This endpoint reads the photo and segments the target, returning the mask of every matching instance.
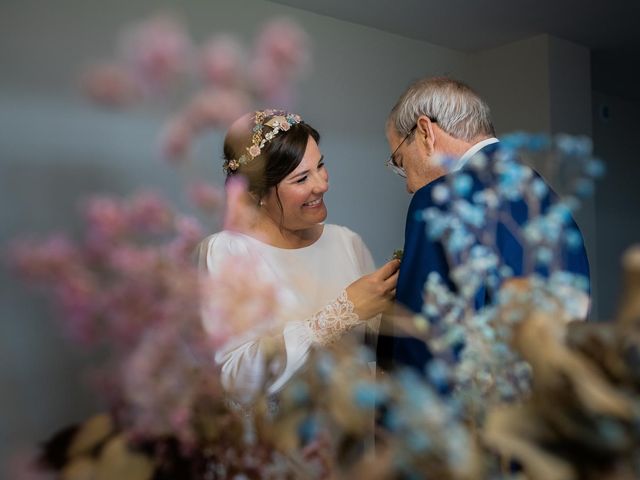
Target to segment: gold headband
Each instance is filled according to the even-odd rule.
[[[240,166],[248,163],[260,155],[265,145],[272,140],[280,131],[288,131],[291,126],[302,122],[302,118],[298,115],[279,110],[267,109],[269,110],[256,111],[254,117],[254,126],[252,130],[252,145],[246,148],[246,152],[237,159],[224,160],[223,169],[227,175],[231,172],[235,172]],[[269,127],[271,130],[265,133],[265,127]]]

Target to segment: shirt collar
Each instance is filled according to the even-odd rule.
[[[477,143],[467,150],[460,158],[456,164],[452,171],[455,171],[460,169],[465,165],[467,161],[482,149],[487,146],[496,143],[500,141],[496,138],[492,137],[481,141]]]

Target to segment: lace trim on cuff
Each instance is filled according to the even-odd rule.
[[[349,299],[345,290],[343,290],[336,300],[326,306],[308,320],[307,325],[311,332],[313,341],[322,345],[327,345],[334,342],[346,331],[361,323],[358,315],[354,311],[354,305]]]

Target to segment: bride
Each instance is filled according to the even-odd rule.
[[[277,316],[283,326],[275,335],[256,335],[229,342],[217,352],[216,359],[222,366],[222,380],[225,387],[238,402],[249,403],[258,393],[275,394],[304,363],[312,347],[337,342],[344,334],[364,336],[366,328],[375,328],[376,317],[389,307],[395,294],[399,263],[394,259],[375,271],[370,252],[360,237],[346,227],[323,223],[328,213],[323,198],[328,189],[328,174],[324,158],[318,146],[320,134],[297,115],[278,110],[264,110],[243,116],[231,126],[225,138],[223,167],[228,179],[241,174],[247,179],[249,197],[256,207],[253,221],[240,233],[225,230],[210,236],[202,243],[199,262],[214,275],[223,262],[234,256],[251,255],[257,272],[265,272],[278,283],[283,302]],[[264,360],[267,349],[272,353],[274,346],[282,361],[276,371],[267,370]]]

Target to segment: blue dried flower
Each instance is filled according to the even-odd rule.
[[[580,137],[577,137],[565,134],[558,134],[555,138],[556,145],[560,152],[567,156],[587,156],[591,154],[592,148],[592,142],[590,138],[584,136]]]
[[[330,354],[324,353],[326,354],[320,355],[316,362],[316,367],[317,371],[321,378],[325,379],[329,379],[332,375],[335,368],[335,360]]]
[[[443,236],[449,225],[449,216],[443,213],[436,208],[433,207],[426,209],[420,213],[421,219],[425,221],[425,225],[428,237],[432,240],[440,239]]]
[[[462,221],[479,229],[484,224],[485,210],[482,208],[475,206],[464,200],[457,200],[454,205],[454,211]]]
[[[454,228],[446,242],[446,247],[448,251],[454,254],[460,253],[462,251],[473,244],[473,236],[468,233],[464,227],[460,226],[459,228]]]
[[[596,424],[599,436],[604,439],[610,445],[617,445],[619,448],[627,443],[627,432],[619,423],[611,419],[603,418],[598,420]]]
[[[309,399],[309,387],[306,383],[298,381],[291,385],[288,392],[291,396],[294,403],[298,404],[302,404],[306,403]]]
[[[497,169],[499,173],[498,191],[508,199],[512,201],[515,201],[520,199],[522,195],[521,191],[522,191],[524,181],[531,175],[531,171],[521,166],[514,162],[502,162]]]
[[[575,190],[578,195],[583,198],[588,197],[592,195],[594,190],[594,185],[592,180],[585,178],[577,181],[575,185]]]
[[[432,198],[436,204],[444,204],[449,200],[450,196],[449,188],[445,185],[441,183],[435,186],[432,191]]]
[[[541,178],[537,178],[532,181],[531,187],[534,194],[540,201],[546,196],[548,192],[548,188],[545,182]]]
[[[391,432],[396,432],[401,428],[402,424],[400,417],[395,409],[389,408],[383,413],[381,420],[381,424],[387,429]]]
[[[499,378],[496,383],[498,394],[504,399],[510,399],[516,396],[516,391],[513,385],[509,382],[505,381],[501,378]]]
[[[589,291],[589,286],[590,286],[588,278],[585,277],[580,275],[576,275],[574,276],[575,280],[575,286],[581,290],[587,292]]]
[[[319,423],[316,418],[312,416],[308,416],[299,424],[297,432],[300,439],[303,445],[308,443],[318,436],[320,429]]]
[[[585,167],[585,172],[593,178],[601,178],[604,174],[606,169],[604,164],[601,160],[595,159],[590,159],[587,163]]]
[[[514,274],[513,269],[507,265],[502,265],[499,269],[499,274],[503,279],[512,277]]]
[[[528,244],[533,245],[540,243],[544,238],[544,234],[543,234],[539,219],[532,221],[524,227],[523,232],[525,240]]]
[[[473,186],[473,181],[471,177],[467,174],[462,173],[455,176],[453,183],[453,189],[457,195],[463,197],[467,197],[470,193]]]
[[[500,144],[503,149],[518,150],[522,148],[527,142],[528,135],[522,132],[516,132],[509,134],[502,137]]]
[[[458,163],[458,159],[457,158],[452,156],[447,155],[445,156],[439,156],[436,158],[436,162],[439,166],[443,167],[443,169],[447,171],[451,171],[456,165]]]
[[[483,152],[479,152],[474,155],[468,160],[468,165],[474,169],[480,171],[484,170],[487,166],[488,160],[487,156]]]
[[[423,306],[423,310],[422,310],[425,315],[430,318],[436,318],[439,316],[440,312],[436,305],[432,303],[425,302]]]
[[[406,441],[409,448],[413,453],[421,453],[427,451],[431,447],[432,443],[428,435],[425,431],[413,429],[407,433],[407,437]]]
[[[429,362],[426,367],[426,376],[432,386],[440,393],[447,393],[449,390],[449,368],[443,360],[436,358]]]
[[[569,223],[572,218],[571,211],[568,205],[562,202],[557,202],[559,203],[553,205],[549,210],[547,217],[549,220],[556,221],[561,225],[565,225]]]
[[[529,135],[527,139],[525,139],[526,143],[526,149],[534,152],[541,151],[548,149],[551,145],[551,140],[549,136],[545,134],[532,134],[534,135]]]
[[[571,229],[565,232],[565,242],[570,250],[576,250],[582,246],[582,237],[579,231],[575,229]]]
[[[354,388],[353,393],[355,404],[360,408],[366,409],[375,407],[387,399],[387,396],[380,386],[372,383],[358,382]]]

